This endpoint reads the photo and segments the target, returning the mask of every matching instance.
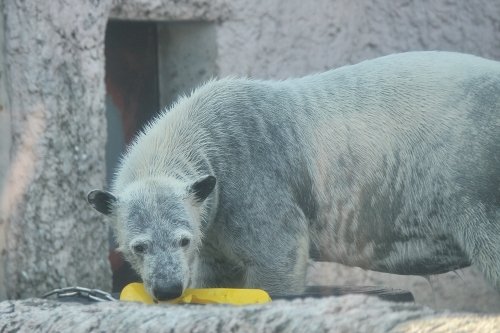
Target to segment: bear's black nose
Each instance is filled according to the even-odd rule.
[[[177,284],[169,286],[163,287],[158,286],[153,288],[153,296],[159,301],[164,301],[173,299],[178,297],[181,296],[182,292],[183,292],[183,288],[182,284]]]

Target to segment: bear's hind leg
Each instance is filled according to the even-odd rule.
[[[461,221],[457,240],[469,257],[472,263],[477,266],[487,280],[496,290],[500,292],[500,209],[496,209],[496,213],[488,214],[482,209],[470,210]]]
[[[245,278],[245,288],[261,288],[274,295],[300,294],[305,290],[308,261],[308,237],[302,237],[302,239],[298,240],[296,246],[287,248],[281,247],[273,250],[273,260],[257,260],[247,267]],[[259,258],[264,258],[264,256],[259,256]]]
[[[309,255],[309,240],[308,223],[301,210],[297,207],[288,207],[281,210],[277,207],[267,215],[265,220],[260,223],[256,219],[257,214],[249,215],[254,217],[251,222],[255,226],[260,226],[255,231],[254,243],[244,251],[246,259],[245,288],[261,288],[275,295],[298,294],[305,291],[306,277]]]

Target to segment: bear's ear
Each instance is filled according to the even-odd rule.
[[[96,210],[101,213],[105,215],[109,215],[112,213],[112,209],[114,204],[117,200],[115,196],[111,193],[106,191],[98,190],[92,190],[87,196],[87,200],[90,205]]]
[[[199,204],[203,202],[214,189],[216,182],[216,177],[209,175],[200,178],[189,186],[188,193],[193,199],[194,202]]]

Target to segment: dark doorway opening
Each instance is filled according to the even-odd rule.
[[[126,146],[134,137],[163,107],[171,105],[180,95],[189,94],[194,88],[217,75],[216,24],[209,22],[153,22],[110,20],[107,26],[105,40],[106,74],[106,111],[108,127],[108,135],[106,147],[107,182],[109,188],[118,161]],[[115,250],[116,245],[110,235],[110,260],[113,272],[113,292],[121,291],[126,284],[141,280],[138,276]]]
[[[107,26],[105,40],[106,74],[106,97],[108,128],[108,138],[106,150],[107,174],[107,181],[110,185],[117,162],[126,145],[130,143],[136,133],[159,111],[158,66],[158,43],[156,22],[110,21]],[[109,258],[113,273],[113,291],[120,291],[128,283],[141,280],[120,254],[115,251],[116,245],[110,236],[110,251]]]

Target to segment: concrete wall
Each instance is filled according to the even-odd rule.
[[[209,21],[214,23],[217,54],[215,68],[220,76],[241,75],[263,78],[282,78],[302,75],[398,51],[434,49],[464,51],[500,60],[500,2],[482,0],[460,1],[436,0],[375,0],[371,1],[327,0],[304,1],[300,0],[232,0],[193,0],[189,1],[161,0],[52,1],[44,3],[33,0],[22,2],[8,1],[4,3],[5,69],[4,80],[9,99],[10,137],[8,180],[2,192],[5,235],[7,241],[2,259],[7,274],[0,287],[10,298],[36,295],[54,287],[76,284],[107,289],[110,283],[107,256],[106,227],[101,218],[85,206],[84,195],[90,188],[104,186],[105,115],[104,110],[104,28],[109,18],[173,21]],[[484,311],[500,310],[500,298],[473,269],[463,270],[463,281],[451,274],[436,278],[434,295],[423,278],[403,278],[329,264],[313,266],[310,276],[311,283],[358,284],[374,284],[412,289],[420,302],[438,307]]]
[[[285,78],[291,76],[299,76],[391,53],[412,50],[451,50],[471,53],[494,59],[500,59],[500,2],[496,0],[451,1],[447,0],[315,0],[311,1],[291,0],[263,0],[247,1],[228,1],[231,15],[223,21],[218,32],[218,62],[221,75],[236,74],[266,78]]]
[[[1,286],[9,298],[25,297],[39,295],[53,288],[77,284],[107,289],[110,285],[110,272],[107,260],[107,227],[98,215],[89,210],[85,202],[86,193],[90,188],[102,186],[104,179],[104,145],[105,141],[103,47],[104,33],[109,7],[105,2],[55,1],[5,1],[3,14],[5,21],[4,32],[6,71],[6,87],[9,99],[11,142],[7,181],[2,192],[2,200],[5,204],[7,217],[5,254],[2,259],[6,274]]]

